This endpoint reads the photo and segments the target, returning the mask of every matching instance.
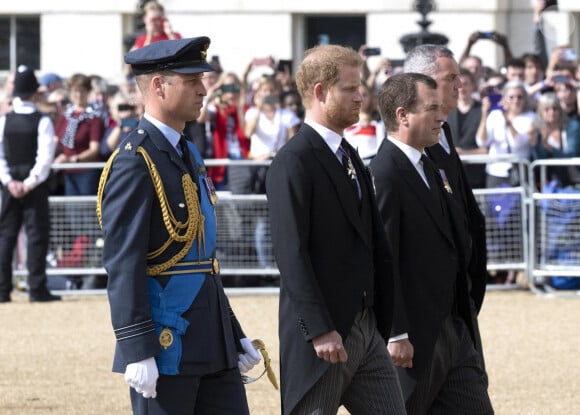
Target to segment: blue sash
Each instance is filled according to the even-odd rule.
[[[161,346],[161,353],[156,358],[159,373],[167,375],[175,375],[179,373],[179,365],[182,354],[182,346],[181,337],[186,331],[190,323],[182,317],[183,313],[191,307],[205,280],[207,274],[191,272],[172,276],[164,289],[156,279],[151,277],[147,278],[147,285],[152,317]],[[195,157],[198,170],[200,170],[199,179],[201,211],[205,218],[204,225],[204,240],[201,247],[196,239],[191,248],[181,262],[207,261],[213,254],[216,242],[216,222],[214,209],[209,198],[205,181],[206,175],[204,166],[201,171],[198,166],[203,166],[203,161],[194,146],[190,145],[190,150]],[[173,270],[182,269],[178,264],[167,270],[168,275]]]

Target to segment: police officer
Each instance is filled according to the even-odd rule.
[[[202,82],[203,73],[215,70],[206,61],[209,37],[160,41],[128,53],[124,61],[131,66],[144,101],[145,113],[138,126],[119,146],[110,158],[102,174],[98,192],[97,213],[104,232],[104,264],[108,274],[108,295],[116,342],[113,371],[123,373],[130,388],[132,408],[135,414],[248,414],[248,405],[240,373],[250,370],[261,358],[246,337],[230,307],[218,274],[219,270],[215,254],[216,236],[215,191],[198,150],[181,135],[186,122],[198,118],[206,92]]]
[[[48,200],[49,190],[47,181],[54,155],[54,127],[49,117],[40,113],[36,108],[35,103],[39,97],[37,79],[32,68],[22,65],[15,72],[13,111],[0,118],[0,179],[1,183],[0,230],[0,303],[11,301],[10,293],[13,287],[12,260],[20,228],[24,223],[27,239],[27,257],[26,261],[28,273],[29,301],[42,302],[60,300],[60,296],[52,295],[46,287],[46,258],[49,242],[50,221]]]

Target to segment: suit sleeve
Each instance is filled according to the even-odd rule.
[[[112,322],[118,346],[124,359],[129,364],[158,354],[160,350],[151,315],[147,291],[147,278],[146,271],[151,209],[155,194],[148,170],[141,156],[134,154],[121,154],[114,160],[104,193],[102,207],[104,243],[103,258],[108,275],[108,292]]]
[[[281,275],[281,283],[299,319],[297,323],[302,326],[305,340],[309,341],[318,336],[336,330],[320,289],[310,255],[309,240],[313,210],[312,202],[314,187],[307,168],[297,155],[289,152],[282,152],[275,158],[268,171],[266,185],[271,223],[271,230],[275,256]]]

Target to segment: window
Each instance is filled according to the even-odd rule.
[[[314,15],[306,17],[307,43],[306,47],[309,48],[322,43],[329,43],[352,47],[353,49],[358,50],[360,46],[366,43],[366,16],[347,15],[339,16],[328,15],[322,16]]]
[[[27,65],[36,70],[40,69],[40,18],[36,16],[5,16],[0,18],[0,70],[15,70],[19,65],[23,64]]]

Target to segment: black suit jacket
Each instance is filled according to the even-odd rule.
[[[375,179],[377,202],[390,250],[393,254],[393,261],[395,272],[395,307],[392,336],[407,333],[414,348],[413,369],[398,369],[403,374],[416,378],[425,368],[430,358],[442,322],[455,308],[460,317],[471,327],[471,316],[469,304],[463,252],[461,246],[467,242],[466,224],[455,218],[460,207],[446,191],[441,190],[444,206],[435,199],[419,174],[406,155],[389,140],[385,139],[370,166]],[[403,392],[408,395],[404,384],[402,383]]]
[[[315,337],[334,330],[339,332],[344,341],[348,335],[357,312],[361,310],[364,295],[368,290],[368,281],[373,282],[374,306],[379,331],[385,340],[389,337],[392,312],[392,272],[372,190],[372,182],[360,159],[352,148],[353,162],[357,167],[364,191],[360,214],[350,180],[345,173],[341,164],[317,132],[307,125],[303,125],[297,134],[280,150],[269,168],[266,185],[275,255],[281,275],[279,323],[282,407],[284,413],[289,413],[326,370],[329,364],[316,356],[311,341]]]
[[[427,149],[426,152],[439,168],[445,171],[455,199],[461,204],[464,217],[468,224],[471,240],[469,244],[471,250],[467,264],[471,286],[470,293],[477,311],[480,311],[485,296],[487,277],[487,257],[486,238],[485,219],[474,196],[465,172],[464,167],[455,149],[452,135],[448,124],[444,123],[443,128],[451,149],[451,153],[447,153],[439,143]]]

